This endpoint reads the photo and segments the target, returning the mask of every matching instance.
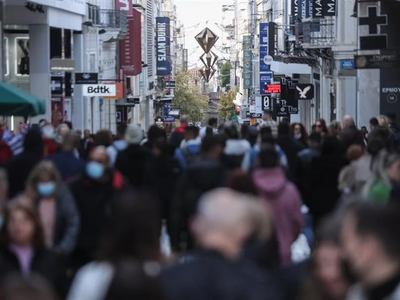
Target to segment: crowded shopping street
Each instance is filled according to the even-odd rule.
[[[0,300],[400,300],[400,0],[0,0]]]
[[[19,133],[11,133],[2,122],[0,185],[1,206],[0,255],[0,299],[34,300],[39,299],[95,300],[124,299],[172,300],[187,299],[262,299],[269,300],[316,299],[351,300],[372,299],[399,299],[400,262],[400,199],[400,133],[394,114],[371,119],[369,126],[358,130],[351,116],[345,116],[342,121],[328,124],[322,119],[317,120],[310,130],[300,123],[290,123],[284,119],[277,123],[271,117],[271,111],[265,110],[260,126],[239,125],[234,122],[219,123],[212,117],[203,128],[195,127],[185,115],[180,117],[181,124],[168,135],[164,129],[154,124],[146,133],[137,124],[120,125],[115,136],[108,130],[80,132],[63,123],[56,128],[44,119],[37,125],[20,124]]]

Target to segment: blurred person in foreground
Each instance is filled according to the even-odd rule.
[[[301,275],[298,279],[296,289],[301,294],[300,300],[345,300],[351,284],[351,282],[346,271],[347,265],[343,264],[341,255],[340,234],[340,217],[335,216],[324,220],[321,225],[316,234],[316,246],[314,250],[310,261],[303,265],[303,267],[308,267],[309,275],[306,274],[307,268],[303,268]],[[287,300],[297,299],[293,290],[287,288],[288,294]],[[291,273],[286,273],[286,276],[291,276]],[[305,276],[307,279],[303,280]]]
[[[64,286],[62,271],[62,266],[58,257],[54,252],[46,247],[43,230],[39,216],[29,199],[21,197],[10,202],[7,206],[4,218],[4,223],[0,231],[0,280],[3,284],[8,275],[17,273],[27,277],[38,274],[46,278],[55,290],[62,293]]]
[[[189,257],[182,263],[168,268],[161,274],[161,280],[168,299],[175,300],[183,299],[187,300],[222,299],[279,299],[272,281],[266,273],[260,272],[256,267],[242,261],[240,257],[244,244],[254,230],[253,201],[243,194],[239,194],[231,190],[222,188],[204,194],[200,201],[197,212],[190,227],[201,250]],[[271,227],[266,231],[270,234]]]
[[[253,174],[253,179],[257,188],[259,195],[266,205],[270,206],[273,213],[274,226],[277,233],[280,255],[280,261],[282,265],[288,265],[291,261],[291,244],[296,241],[301,231],[303,223],[303,217],[301,211],[301,197],[295,185],[288,181],[283,170],[280,166],[278,156],[274,147],[270,145],[263,145],[259,155],[259,166]]]
[[[41,161],[33,170],[29,177],[25,194],[32,199],[37,209],[43,226],[45,242],[48,247],[63,255],[70,254],[75,247],[80,226],[78,210],[73,196],[68,188],[61,183],[60,176],[56,168],[52,162],[46,161]]]
[[[111,169],[107,152],[105,147],[100,146],[93,149],[89,155],[85,170],[81,177],[70,185],[70,189],[75,199],[78,210],[81,225],[76,248],[72,255],[71,262],[74,268],[78,268],[91,261],[95,258],[95,252],[98,248],[111,210],[112,200],[115,194],[124,187],[125,183],[123,176],[118,172]]]
[[[39,275],[33,275],[28,278],[18,275],[12,275],[7,278],[0,288],[1,290],[0,300],[57,300],[59,299],[53,289],[44,278]]]
[[[1,168],[0,169],[0,229],[3,224],[5,206],[7,202],[8,198],[8,194],[9,184],[6,170]]]
[[[223,136],[219,135],[205,137],[201,146],[201,154],[200,159],[192,163],[183,173],[177,184],[176,194],[172,201],[171,206],[170,218],[168,224],[168,228],[171,241],[171,245],[174,251],[178,252],[182,250],[191,250],[195,247],[194,242],[189,230],[189,223],[191,218],[194,214],[200,198],[202,194],[215,188],[225,186],[227,177],[227,173],[221,161],[225,145],[225,140]]]
[[[24,191],[27,180],[31,172],[35,166],[40,162],[42,158],[43,148],[43,141],[40,133],[36,130],[29,130],[25,136],[24,141],[24,151],[20,154],[12,158],[6,166],[7,171],[9,180],[9,197],[10,199],[16,196]]]
[[[105,231],[104,237],[99,250],[99,255],[94,256],[96,259],[79,270],[69,291],[68,300],[104,300],[113,278],[116,273],[116,266],[128,259],[134,259],[144,266],[145,262],[151,262],[154,267],[159,269],[158,263],[161,257],[160,248],[160,231],[161,225],[159,217],[157,203],[151,194],[135,190],[131,188],[126,188],[115,196],[112,213]]]
[[[348,263],[353,274],[359,283],[351,288],[347,298],[349,300],[396,300],[400,298],[400,212],[398,208],[378,206],[364,201],[360,201],[349,206],[344,216],[341,232],[341,241],[343,249],[343,257]]]

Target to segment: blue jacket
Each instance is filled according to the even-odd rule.
[[[56,153],[48,158],[48,160],[53,162],[60,173],[62,181],[68,181],[82,174],[84,170],[85,166],[85,162],[81,159],[76,158],[75,154],[72,152],[61,151]]]
[[[191,158],[195,159],[200,156],[201,140],[195,139],[197,140],[184,141],[182,142],[180,147],[179,148],[175,150],[175,158],[178,160],[180,167],[185,170],[188,164],[188,156],[193,157]]]

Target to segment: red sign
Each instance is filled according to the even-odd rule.
[[[141,15],[138,11],[134,10],[133,17],[128,19],[128,30],[127,34],[124,39],[120,41],[120,68],[125,76],[134,76],[140,74],[142,71],[141,41]]]
[[[115,4],[116,8],[117,11],[121,10],[126,11],[127,16],[128,18],[133,16],[133,9],[132,0],[115,0]]]
[[[280,84],[269,84],[265,86],[264,93],[266,94],[279,93],[281,92],[281,88]]]

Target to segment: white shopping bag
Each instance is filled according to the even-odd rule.
[[[306,236],[302,233],[301,233],[296,241],[292,244],[291,248],[291,252],[292,262],[297,263],[309,258],[311,253],[311,250],[308,244],[308,242]]]

